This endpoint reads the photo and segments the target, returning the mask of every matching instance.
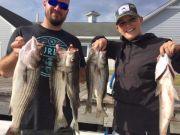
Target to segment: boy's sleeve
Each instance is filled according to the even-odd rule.
[[[178,53],[176,53],[172,58],[172,65],[174,69],[177,73],[180,73],[180,52]]]

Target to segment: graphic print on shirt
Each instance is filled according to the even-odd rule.
[[[61,40],[55,37],[47,36],[40,36],[42,37],[38,37],[37,39],[39,42],[44,44],[43,55],[41,62],[41,75],[45,77],[49,77],[50,75],[50,74],[52,68],[53,62],[55,58],[56,52],[55,47],[58,43],[60,46],[60,47],[65,48],[67,48],[67,44],[66,44]]]

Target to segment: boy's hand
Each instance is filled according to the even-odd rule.
[[[166,53],[167,55],[171,57],[171,55],[172,57],[175,53],[180,52],[180,45],[176,45],[175,42],[171,41],[167,41],[169,42],[165,42],[160,48],[160,54],[163,55]]]
[[[99,38],[101,39],[97,39],[92,45],[92,47],[94,50],[98,50],[101,51],[106,49],[107,45],[107,39],[103,38]]]

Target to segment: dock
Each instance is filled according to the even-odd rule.
[[[91,124],[95,124],[100,125],[104,127],[112,127],[113,116],[113,112],[114,100],[112,96],[106,95],[104,99],[104,104],[106,112],[108,115],[108,117],[102,118],[97,118],[96,115],[96,104],[95,100],[93,100],[92,111],[92,113],[86,113],[85,115],[85,105],[87,97],[87,93],[86,84],[80,84],[80,106],[78,112],[78,122],[83,123]],[[11,95],[12,83],[12,78],[4,78],[0,77],[0,120],[2,120],[1,116],[4,115],[9,115],[9,104]],[[175,106],[175,112],[174,116],[171,120],[170,125],[170,132],[174,134],[180,134],[180,101],[176,101]],[[176,89],[178,92],[179,98],[180,96],[180,86],[177,86]]]
[[[0,135],[5,135],[5,134],[9,127],[11,123],[11,121],[6,121],[0,120],[0,126],[1,124],[0,129]],[[80,135],[104,135],[104,133],[97,132],[87,131],[80,131]],[[49,135],[48,133],[47,135]],[[44,134],[43,133],[43,135],[44,135]],[[77,133],[77,135],[78,135],[78,134]]]

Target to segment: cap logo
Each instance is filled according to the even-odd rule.
[[[118,14],[120,15],[125,12],[130,11],[130,9],[129,5],[125,5],[121,7],[118,9]]]

